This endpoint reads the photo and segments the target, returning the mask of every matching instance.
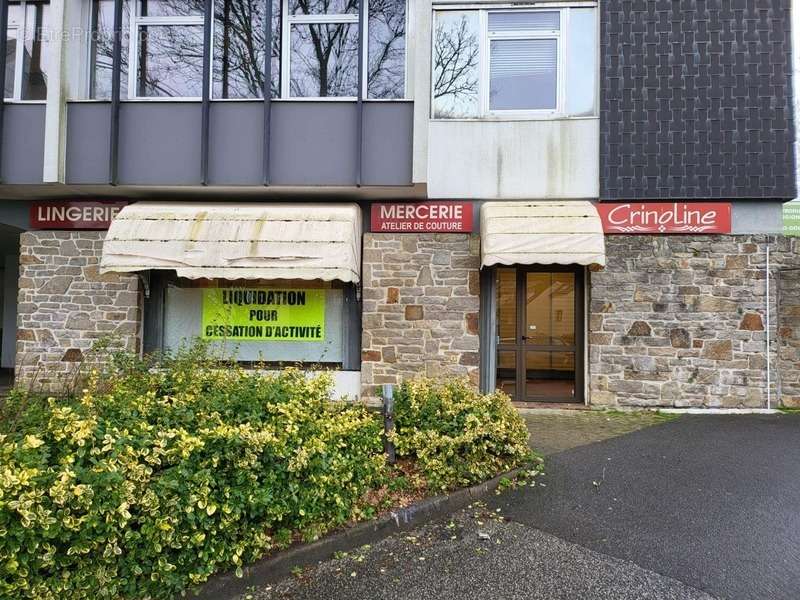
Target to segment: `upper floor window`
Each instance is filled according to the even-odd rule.
[[[50,40],[48,26],[50,5],[47,1],[29,1],[9,2],[8,13],[7,43],[4,88],[4,98],[8,100],[46,100],[47,92],[47,67]]]
[[[336,97],[353,98],[358,95],[358,0],[214,0],[211,94],[215,99],[262,98],[264,86],[266,51],[270,52],[272,78],[269,86],[273,97]],[[202,96],[203,54],[203,11],[205,0],[139,0],[133,3],[126,0],[123,21],[122,96],[132,98],[198,98]],[[405,94],[406,62],[406,0],[366,0],[368,4],[364,35],[364,95],[369,98],[403,98]],[[113,48],[113,0],[94,0],[91,94],[93,98],[110,98]],[[271,49],[266,48],[266,27],[267,1],[272,1]]]
[[[551,117],[592,115],[596,113],[597,89],[597,29],[595,8],[569,8],[486,10],[444,10],[436,12],[433,46],[432,85],[433,117],[441,119],[514,116]]]

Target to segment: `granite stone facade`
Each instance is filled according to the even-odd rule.
[[[589,402],[597,406],[722,407],[765,407],[767,402],[766,325],[766,242],[770,243],[774,284],[778,271],[800,264],[800,247],[797,239],[763,235],[735,236],[610,236],[606,237],[608,265],[604,271],[590,274],[589,297]],[[800,398],[797,373],[800,366],[800,304],[797,294],[785,294],[779,315],[777,285],[770,290],[771,315],[772,401],[775,406],[782,376],[786,403],[796,403]]]
[[[466,375],[477,385],[480,347],[478,331],[480,250],[479,237],[460,234],[431,234],[411,235],[367,233],[363,237],[362,393],[365,400],[376,399],[381,384],[397,384],[410,376]]]
[[[133,351],[139,347],[140,323],[141,319],[139,281],[134,275],[100,274],[99,268],[104,232],[74,231],[32,231],[21,234],[17,345],[16,352],[16,384],[51,391],[61,391],[73,381],[78,366],[86,359],[91,359],[89,352],[98,340],[107,340],[115,346]]]
[[[771,248],[771,397],[774,405],[800,406],[800,238],[758,235],[669,236],[607,235],[607,269],[587,274],[588,402],[595,406],[652,407],[766,407],[766,245]],[[479,336],[480,290],[480,237],[460,234],[367,234],[363,238],[361,394],[366,401],[377,399],[380,385],[418,376],[466,376],[477,385],[481,348]],[[17,383],[56,392],[68,387],[96,341],[108,339],[118,347],[137,350],[142,328],[140,281],[136,276],[99,273],[103,232],[23,232],[21,240],[16,370]]]
[[[800,260],[796,260],[794,268],[789,264],[785,264],[783,270],[779,273],[777,285],[778,295],[778,315],[779,377],[778,382],[782,404],[787,407],[800,408]],[[800,238],[794,238],[794,253],[800,255]]]

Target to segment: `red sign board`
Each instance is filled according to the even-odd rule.
[[[606,233],[639,234],[706,234],[731,232],[731,203],[696,203],[690,202],[666,203],[634,202],[632,203],[599,203],[597,207]]]
[[[377,203],[371,205],[371,231],[377,233],[470,233],[473,229],[473,206],[471,202],[465,201],[429,201],[416,203]]]
[[[109,228],[111,222],[128,202],[122,201],[56,201],[52,202],[35,202],[31,204],[30,213],[30,223],[32,229],[81,230],[105,230]]]

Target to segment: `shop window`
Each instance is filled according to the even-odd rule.
[[[48,29],[50,6],[48,2],[20,1],[22,2],[9,2],[8,13],[7,43],[4,88],[5,100],[28,101],[46,101],[47,91],[47,70],[50,41],[48,37]]]
[[[345,361],[345,329],[347,322],[344,285],[299,281],[246,283],[175,280],[167,285],[164,292],[163,333],[163,350],[173,351],[198,339],[203,340],[223,356],[246,363],[330,365],[341,366]]]
[[[432,88],[433,117],[439,119],[487,118],[509,116],[525,116],[547,118],[596,115],[597,90],[597,29],[595,8],[566,8],[529,10],[449,10],[436,12],[433,49]]]
[[[274,98],[356,97],[358,93],[358,0],[268,0],[272,2],[271,93]],[[132,19],[129,2],[124,2],[122,76],[122,97],[198,98],[202,96],[203,42],[203,0],[138,0]],[[214,0],[212,57],[212,97],[223,99],[262,98],[265,74],[267,0]],[[405,37],[407,13],[405,0],[373,0],[367,4],[364,37],[364,93],[367,98],[396,99],[405,97],[406,63]],[[90,97],[110,98],[113,49],[113,0],[94,0]],[[129,64],[135,65],[133,77],[130,73]]]

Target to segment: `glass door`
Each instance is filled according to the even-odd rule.
[[[583,375],[582,368],[583,346],[583,286],[582,271],[575,268],[550,267],[546,269],[520,268],[497,268],[497,334],[498,338],[497,387],[519,402],[583,402]]]

